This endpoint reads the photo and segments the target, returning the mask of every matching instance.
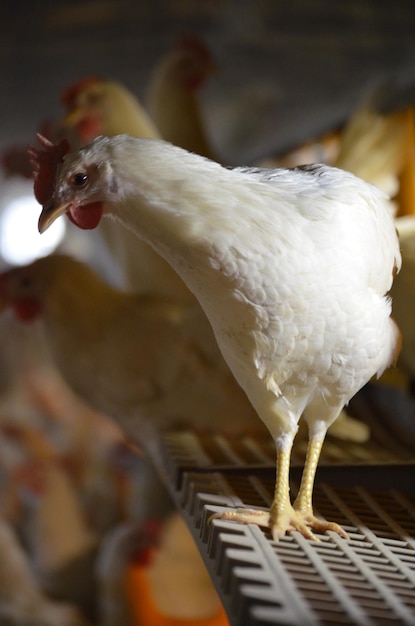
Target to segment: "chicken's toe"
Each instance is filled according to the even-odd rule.
[[[278,540],[290,531],[299,531],[306,539],[313,540],[318,540],[313,533],[307,520],[289,504],[282,506],[275,502],[271,509],[269,527],[274,540]]]
[[[306,525],[311,528],[316,532],[323,533],[329,530],[335,532],[340,536],[345,539],[349,539],[347,534],[340,525],[334,522],[331,522],[324,520],[319,519],[312,514],[309,514],[302,516]]]
[[[238,522],[244,524],[255,524],[259,526],[268,528],[270,516],[269,511],[247,508],[241,508],[239,509],[229,509],[221,513],[217,513],[211,516],[209,520],[216,519],[221,519],[221,520]]]
[[[284,536],[290,531],[297,530],[306,538],[312,540],[317,540],[307,523],[291,506],[284,507],[277,512],[272,513],[263,510],[247,508],[231,509],[212,515],[209,521],[213,519],[218,519],[246,524],[254,524],[261,527],[268,528],[271,532],[273,539],[276,541]]]
[[[248,508],[230,509],[212,515],[209,520],[218,519],[245,524],[254,524],[258,526],[270,529],[273,539],[277,541],[291,531],[297,531],[307,539],[316,541],[320,541],[313,531],[319,533],[323,533],[328,530],[334,531],[342,537],[348,540],[348,535],[337,523],[319,519],[311,512],[303,513],[289,505],[282,507],[278,507],[270,512],[264,510]]]

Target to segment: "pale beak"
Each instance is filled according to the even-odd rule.
[[[80,108],[76,108],[69,112],[64,118],[64,125],[67,127],[73,127],[77,125],[83,118],[85,114]]]
[[[40,233],[45,232],[52,224],[57,218],[66,213],[71,203],[54,204],[52,201],[50,204],[44,206],[40,215],[38,223],[38,229]]]

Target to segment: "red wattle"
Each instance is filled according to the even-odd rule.
[[[70,207],[67,213],[69,220],[79,228],[89,230],[97,227],[103,214],[103,202],[97,202],[77,207]]]
[[[24,322],[31,322],[39,316],[41,312],[41,307],[39,301],[33,298],[24,298],[17,300],[13,303],[13,309],[18,319]]]
[[[97,115],[87,115],[81,120],[80,120],[76,126],[76,129],[81,139],[85,142],[90,141],[101,134],[103,125],[102,121],[102,117]]]

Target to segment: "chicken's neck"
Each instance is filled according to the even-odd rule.
[[[227,246],[227,240],[233,237],[235,230],[235,221],[232,217],[232,211],[228,212],[225,207],[235,205],[235,192],[234,181],[229,181],[229,172],[218,164],[165,143],[150,141],[138,162],[134,155],[123,157],[122,162],[127,164],[119,175],[123,192],[122,199],[114,207],[106,206],[106,213],[118,220],[149,244],[179,272],[182,264],[191,265],[196,255],[200,265],[200,253],[208,266],[210,263],[212,246]]]

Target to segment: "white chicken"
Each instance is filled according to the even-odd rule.
[[[241,167],[230,169],[162,141],[119,136],[111,138],[101,137],[79,151],[65,156],[63,147],[44,144],[44,150],[30,150],[35,164],[35,195],[44,207],[39,220],[39,231],[44,232],[57,217],[65,213],[81,228],[96,228],[103,214],[118,220],[155,248],[173,267],[193,291],[208,316],[223,355],[275,442],[277,457],[277,480],[270,511],[243,509],[224,512],[223,518],[269,526],[275,540],[294,528],[310,539],[315,531],[333,530],[345,537],[345,533],[336,523],[318,519],[313,513],[312,494],[315,473],[326,431],[352,396],[375,374],[379,375],[393,362],[399,348],[399,330],[391,318],[391,301],[386,295],[401,263],[397,234],[383,193],[349,173],[322,165],[307,166],[288,170],[264,170]],[[301,415],[309,428],[308,452],[298,495],[292,505],[289,493],[289,471],[291,450]]]

